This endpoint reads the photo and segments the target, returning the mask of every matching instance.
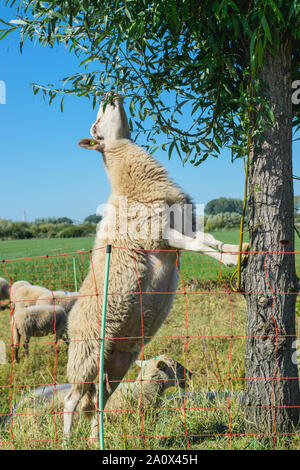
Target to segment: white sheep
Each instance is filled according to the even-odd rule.
[[[202,251],[227,265],[237,264],[238,246],[229,245],[231,251],[237,254],[219,253],[208,245],[223,245],[210,235],[205,245],[205,234],[199,232],[195,235],[183,234],[178,224],[172,224],[165,232],[164,206],[176,207],[178,212],[186,206],[192,207],[191,199],[169,177],[164,167],[145,151],[130,140],[127,117],[121,99],[117,98],[103,110],[102,104],[96,120],[91,129],[92,139],[84,139],[79,142],[80,146],[102,152],[104,165],[112,188],[105,215],[99,225],[90,269],[80,289],[80,297],[69,314],[68,326],[69,346],[67,373],[69,382],[73,384],[70,392],[65,398],[64,431],[65,440],[71,438],[73,414],[81,399],[83,408],[95,409],[95,388],[92,383],[99,373],[99,313],[102,307],[102,291],[104,283],[105,251],[103,247],[108,244],[112,245],[109,284],[109,292],[117,294],[108,296],[105,336],[104,379],[104,405],[142,349],[156,333],[171,309],[177,285],[180,256],[177,249]],[[155,237],[149,230],[146,236],[138,230],[149,226],[155,220]],[[98,437],[98,422],[94,414],[91,438]],[[127,225],[131,229],[136,226],[136,233],[123,233],[122,228]],[[125,197],[127,205],[126,210],[122,204]],[[192,210],[191,226],[195,222]],[[156,216],[150,218],[154,207]],[[141,207],[147,212],[137,212]],[[124,218],[126,223],[120,228]]]
[[[121,410],[126,408],[130,408],[130,404],[144,408],[154,408],[158,407],[163,394],[169,387],[178,386],[185,389],[185,384],[192,375],[185,367],[168,355],[164,354],[157,357],[142,361],[135,361],[141,370],[134,382],[122,382],[116,390],[114,394],[109,398],[105,407],[106,410]]]
[[[13,332],[13,339],[14,357],[18,363],[18,353],[21,337],[23,342],[24,348],[27,356],[29,353],[29,342],[31,337],[42,337],[55,332],[55,345],[65,332],[67,324],[67,315],[64,309],[59,306],[44,305],[42,306],[33,306],[16,309],[14,315],[11,319],[11,324]]]
[[[53,296],[51,292],[50,291],[50,296],[48,293],[46,296],[43,294],[37,299],[36,304],[37,305],[50,305],[54,303],[56,305],[63,307],[66,312],[68,314],[76,301],[78,297],[78,293],[76,292],[60,291],[53,291]]]
[[[9,299],[10,284],[4,278],[0,277],[0,301]]]
[[[136,364],[142,369],[134,381],[126,382],[122,382],[108,401],[104,410],[111,411],[116,411],[130,408],[133,406],[147,408],[157,408],[161,406],[164,391],[171,387],[179,386],[181,388],[185,388],[186,382],[190,379],[192,374],[182,365],[168,355],[164,354],[147,360],[137,360]],[[4,420],[6,425],[17,412],[30,407],[55,403],[55,409],[59,409],[66,395],[71,389],[71,384],[59,384],[47,386],[37,387],[32,390],[13,407],[11,415]],[[87,412],[90,410],[80,410]]]
[[[40,286],[32,285],[26,281],[18,281],[12,285],[12,289],[11,296],[12,306],[14,309],[18,309],[35,305],[38,298],[42,297],[40,296],[48,297],[52,296],[51,291],[45,288]]]
[[[20,280],[13,283],[11,289],[11,295],[12,297],[16,295],[17,290],[21,287],[25,286],[29,286],[31,285],[28,281],[24,280]]]

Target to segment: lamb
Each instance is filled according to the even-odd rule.
[[[22,337],[26,354],[28,357],[29,351],[29,342],[31,337],[42,337],[55,332],[55,345],[65,332],[67,324],[67,315],[64,309],[59,306],[44,305],[42,306],[33,306],[16,309],[15,313],[11,320],[11,324],[13,332],[13,340],[14,356],[17,363],[19,361],[18,354],[21,336]]]
[[[0,277],[0,301],[9,299],[10,284],[4,278]]]
[[[54,301],[55,305],[57,305],[63,307],[67,314],[68,314],[72,308],[77,299],[78,295],[78,293],[76,292],[58,291],[53,291],[53,296],[51,292],[50,293],[50,297],[48,294],[46,297],[43,293],[38,299],[37,298],[36,305],[52,305]]]
[[[103,219],[99,224],[89,272],[80,289],[80,297],[70,312],[68,322],[68,335],[70,339],[67,370],[68,380],[73,385],[65,400],[64,417],[64,438],[70,439],[74,412],[80,400],[83,409],[95,409],[95,386],[93,382],[97,377],[99,366],[99,317],[102,306],[102,292],[104,281],[105,251],[103,247],[108,244],[112,245],[109,284],[109,292],[116,295],[108,295],[105,336],[104,369],[105,373],[103,407],[142,349],[156,333],[171,309],[177,284],[177,276],[180,259],[179,249],[202,251],[227,265],[237,264],[237,254],[216,252],[211,246],[238,253],[238,246],[226,245],[202,233],[192,234],[193,230],[188,230],[184,233],[179,223],[171,222],[170,227],[166,226],[165,207],[175,207],[176,216],[186,205],[193,208],[191,200],[168,176],[166,170],[151,156],[130,140],[129,126],[121,98],[117,97],[112,104],[107,104],[104,111],[101,103],[96,122],[91,127],[92,139],[82,139],[78,144],[84,148],[97,150],[103,154],[103,161],[112,190]],[[91,438],[98,438],[98,423],[94,413]],[[145,230],[154,221],[154,236]],[[191,227],[194,227],[194,215],[191,209]],[[124,226],[128,227],[124,234]]]

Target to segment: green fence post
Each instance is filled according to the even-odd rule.
[[[101,337],[100,355],[99,378],[99,401],[98,405],[99,411],[99,428],[100,449],[104,451],[104,439],[103,416],[103,402],[104,368],[104,348],[105,328],[106,320],[107,298],[108,289],[109,273],[110,261],[111,249],[111,245],[107,245],[106,250],[106,263],[105,272],[104,287],[102,307]]]
[[[76,260],[74,256],[73,259],[73,264],[74,280],[74,284],[75,292],[78,292],[78,284],[77,280],[76,265]]]

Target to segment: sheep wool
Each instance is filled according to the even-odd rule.
[[[10,284],[4,279],[5,278],[0,277],[0,301],[9,299]]]

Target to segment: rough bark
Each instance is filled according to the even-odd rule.
[[[255,141],[250,160],[249,177],[249,221],[251,254],[244,275],[244,283],[247,305],[247,315],[245,363],[247,406],[246,412],[247,416],[248,431],[268,433],[289,433],[298,421],[300,400],[298,377],[298,367],[295,361],[294,347],[295,341],[295,307],[298,282],[295,271],[294,248],[294,224],[292,162],[291,46],[289,40],[285,38],[276,57],[266,53],[260,77],[265,84],[262,91],[268,98],[275,117],[275,125],[265,127],[263,141]]]

